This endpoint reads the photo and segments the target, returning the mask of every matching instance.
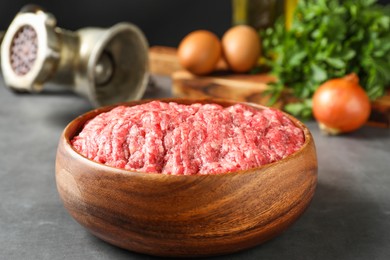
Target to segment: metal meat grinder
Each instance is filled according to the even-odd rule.
[[[70,31],[56,27],[56,20],[53,15],[36,6],[29,5],[23,8],[16,16],[5,33],[1,46],[1,66],[4,80],[7,86],[18,92],[38,92],[42,90],[44,84],[49,82],[67,86],[77,93],[86,97],[95,106],[99,106],[132,100],[140,99],[145,91],[148,79],[148,45],[144,35],[135,25],[128,23],[119,23],[108,29],[96,28],[85,28],[75,31]],[[2,37],[0,32],[0,42]]]

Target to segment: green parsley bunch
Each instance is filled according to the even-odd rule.
[[[290,30],[286,30],[284,17],[280,18],[273,27],[261,32],[263,43],[265,61],[279,81],[271,86],[270,92],[273,102],[277,100],[283,91],[287,89],[293,93],[302,102],[288,105],[284,108],[289,112],[297,116],[307,117],[311,116],[311,98],[316,89],[328,79],[342,77],[354,71],[359,77],[361,85],[372,100],[385,94],[386,88],[390,86],[390,11],[389,7],[377,5],[375,0],[299,0]]]

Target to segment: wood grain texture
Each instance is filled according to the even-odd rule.
[[[177,57],[175,48],[171,48],[162,46],[154,46],[149,49],[149,56],[150,72],[154,74],[161,75],[169,76],[175,71],[181,70],[182,68]]]
[[[278,162],[245,171],[216,175],[177,176],[134,172],[110,167],[92,161],[75,152],[68,141],[80,131],[84,123],[89,119],[104,111],[108,111],[112,106],[91,111],[77,118],[66,127],[59,141],[56,163],[56,178],[57,188],[65,207],[74,219],[96,236],[110,243],[129,250],[152,255],[181,257],[196,256],[207,256],[231,253],[258,245],[278,235],[291,225],[307,208],[314,194],[317,181],[317,163],[315,146],[309,130],[296,119],[291,118],[304,132],[306,140],[304,146],[297,152]],[[207,103],[219,103],[225,107],[234,103],[225,101],[203,99],[196,102]],[[179,103],[192,104],[193,100],[173,100]],[[147,102],[143,100],[126,104],[131,105]],[[264,109],[259,106],[253,105],[259,109]]]
[[[371,106],[372,104],[372,112],[369,120],[368,125],[387,128],[390,128],[390,89],[388,89],[385,95],[381,97],[376,100],[372,101]]]
[[[264,95],[264,93],[268,88],[268,84],[275,81],[275,78],[267,74],[245,75],[247,74],[216,73],[200,77],[194,75],[187,71],[183,70],[175,71],[171,76],[172,78],[172,92],[175,97],[182,98],[214,98],[227,99],[242,102],[247,102],[265,105],[269,102],[269,95]],[[292,101],[293,97],[286,92],[273,106],[274,107],[280,109],[287,103]]]

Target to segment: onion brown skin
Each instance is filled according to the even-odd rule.
[[[371,110],[371,106],[370,101],[365,91],[359,84],[359,80],[356,74],[352,73],[342,78],[338,78],[329,80],[320,86],[313,95],[313,114],[319,125],[322,130],[329,134],[336,134],[350,132],[358,129],[368,120]]]

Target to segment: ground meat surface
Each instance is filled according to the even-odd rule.
[[[271,109],[257,110],[247,105],[239,104],[225,108],[216,104],[199,104],[185,105],[154,101],[149,103],[131,107],[119,106],[108,112],[100,114],[86,123],[81,132],[71,140],[73,147],[80,153],[90,159],[110,166],[149,173],[179,174],[211,174],[224,173],[253,168],[282,159],[298,150],[304,142],[304,135],[301,129],[295,126],[289,118],[279,111]]]

